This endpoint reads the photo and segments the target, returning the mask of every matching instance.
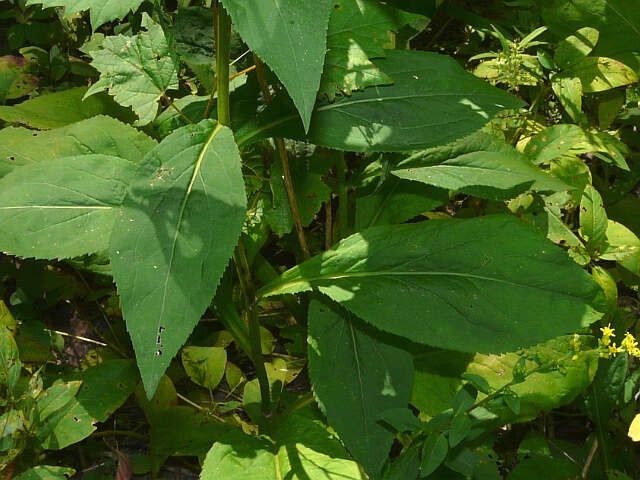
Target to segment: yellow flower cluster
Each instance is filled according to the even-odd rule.
[[[602,337],[599,341],[599,345],[601,350],[601,356],[607,358],[614,357],[619,353],[625,352],[634,357],[640,358],[640,348],[638,347],[638,343],[631,333],[625,333],[624,338],[618,347],[611,339],[615,336],[615,331],[610,325],[610,324],[600,329],[602,333]]]

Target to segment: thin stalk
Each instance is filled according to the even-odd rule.
[[[163,99],[169,103],[169,107],[173,108],[188,124],[194,124],[194,122],[176,105],[175,104],[174,99],[169,98],[165,95],[163,95]]]
[[[257,313],[257,301],[256,292],[251,273],[246,251],[244,244],[241,239],[234,255],[234,262],[236,266],[240,283],[244,292],[246,305],[244,314],[249,330],[249,339],[251,351],[251,358],[255,367],[261,394],[261,406],[263,414],[269,415],[271,411],[270,392],[270,387],[264,363],[260,333],[259,319]]]
[[[219,0],[214,1],[217,4],[215,17],[216,21],[215,35],[216,39],[216,65],[217,87],[217,102],[218,122],[223,125],[227,126],[231,126],[229,91],[229,73],[230,51],[231,19],[223,6],[219,4]]]
[[[339,203],[338,207],[339,223],[339,232],[340,238],[345,238],[348,234],[349,227],[348,216],[348,194],[346,180],[346,163],[344,157],[344,152],[339,152],[338,156],[337,171],[338,191]]]
[[[283,139],[278,137],[274,137],[274,142],[281,162],[283,173],[285,188],[287,194],[289,205],[301,250],[305,260],[311,258],[310,251],[306,239],[296,196],[287,153],[285,144]],[[264,71],[264,64],[258,57],[254,55],[254,63],[256,67],[256,73],[259,85],[267,104],[271,104],[272,98],[266,79]]]
[[[333,244],[333,219],[332,204],[331,193],[325,204],[325,250],[329,250]]]

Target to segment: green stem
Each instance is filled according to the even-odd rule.
[[[234,261],[238,272],[238,276],[245,296],[245,316],[249,331],[249,340],[251,352],[251,358],[255,367],[261,394],[261,406],[263,414],[267,415],[271,414],[270,387],[263,359],[260,332],[260,327],[257,312],[257,299],[256,292],[252,277],[245,247],[241,238],[234,255]]]
[[[216,0],[216,27],[215,31],[216,37],[216,66],[217,88],[217,102],[218,122],[223,125],[227,126],[231,126],[229,92],[229,73],[230,51],[231,19],[224,8],[219,2],[219,0]]]
[[[339,199],[338,211],[339,221],[339,232],[340,238],[344,238],[348,236],[349,225],[348,218],[348,194],[346,180],[346,163],[344,157],[344,152],[339,152],[337,167],[338,193]]]

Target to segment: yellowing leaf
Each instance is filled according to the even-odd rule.
[[[634,442],[636,442],[640,441],[640,414],[637,414],[634,418],[629,428],[628,435]]]

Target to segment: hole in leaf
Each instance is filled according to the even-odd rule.
[[[14,161],[15,159],[15,157],[14,156],[10,156],[7,158],[11,161]]]
[[[73,419],[75,422],[80,422],[80,419],[76,416],[74,416]]]
[[[162,354],[162,350],[160,349],[158,349],[155,353],[156,356],[161,356]]]

